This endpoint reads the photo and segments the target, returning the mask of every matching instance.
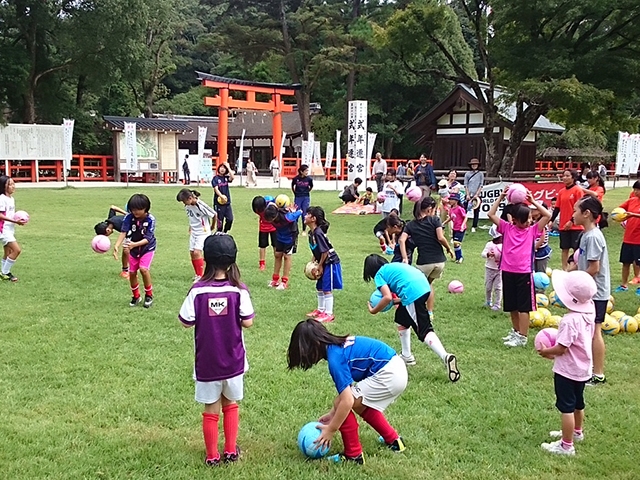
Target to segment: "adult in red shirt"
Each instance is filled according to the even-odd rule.
[[[573,170],[565,170],[560,178],[566,187],[558,192],[556,204],[552,215],[551,224],[559,214],[560,245],[562,260],[562,269],[567,271],[570,250],[578,250],[580,237],[583,231],[583,227],[579,225],[575,225],[572,219],[575,205],[584,195],[583,189],[577,183],[579,173]]]
[[[629,277],[631,264],[634,265],[634,278],[631,283],[635,284],[640,283],[640,179],[633,184],[633,192],[627,201],[620,205],[627,213],[626,227],[623,238],[620,254],[620,263],[622,263],[622,284],[613,291],[617,292],[623,292],[628,290],[627,282]],[[636,290],[636,294],[640,296],[640,286]]]

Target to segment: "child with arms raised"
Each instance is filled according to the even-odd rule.
[[[332,438],[340,430],[345,451],[328,459],[337,462],[350,462],[364,465],[363,449],[359,439],[358,424],[354,412],[373,427],[381,436],[383,441],[391,450],[400,452],[405,450],[403,440],[388,422],[383,412],[406,388],[408,376],[405,364],[388,345],[372,338],[357,336],[339,336],[331,334],[324,325],[312,320],[298,322],[292,333],[288,350],[288,366],[290,370],[297,368],[308,370],[322,360],[327,360],[329,371],[338,392],[332,409],[319,419],[321,434],[315,443],[319,446],[330,446]]]
[[[203,277],[193,285],[180,310],[179,319],[186,328],[195,327],[195,401],[204,404],[202,427],[206,451],[205,464],[216,467],[221,461],[218,445],[218,424],[221,410],[224,416],[223,426],[225,441],[222,461],[226,463],[236,462],[241,454],[237,442],[239,423],[239,410],[237,402],[243,398],[243,378],[248,366],[246,359],[242,329],[250,327],[253,322],[254,312],[248,290],[240,280],[240,272],[236,263],[237,248],[233,238],[225,234],[215,234],[207,237],[204,244],[205,270]]]

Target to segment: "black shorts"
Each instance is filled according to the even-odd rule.
[[[259,232],[258,239],[258,248],[266,248],[270,245],[275,247],[277,241],[276,234],[276,230],[271,232]]]
[[[515,273],[502,271],[503,295],[503,311],[507,312],[518,311],[516,312],[527,313],[536,310],[534,283],[532,278],[532,274],[528,273]]]
[[[620,253],[620,257],[619,262],[625,264],[630,264],[635,263],[636,265],[640,265],[640,245],[624,243],[622,243]]]
[[[275,246],[275,252],[279,253],[283,253],[286,255],[295,254],[297,250],[297,245],[295,242],[291,243],[283,243],[277,240],[276,239]]]
[[[427,334],[433,330],[433,328],[427,307],[426,302],[431,292],[428,292],[411,304],[406,306],[400,305],[396,309],[394,321],[398,324],[407,328],[412,328],[421,342],[423,342]]]
[[[565,414],[569,414],[573,413],[577,410],[584,410],[585,406],[584,397],[584,390],[586,381],[581,382],[570,379],[554,372],[554,384],[556,396],[556,406],[561,413]]]
[[[579,248],[580,238],[583,232],[580,230],[560,230],[559,234],[560,242],[560,250],[567,250],[571,249],[576,250]]]
[[[604,321],[608,304],[608,300],[594,300],[595,310],[595,324],[602,324]]]

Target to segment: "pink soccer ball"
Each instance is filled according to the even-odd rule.
[[[543,328],[536,336],[534,342],[536,350],[539,350],[543,348],[550,348],[555,346],[558,332],[557,328]]]
[[[381,203],[385,201],[386,199],[386,195],[383,193],[385,192],[378,192],[376,198],[379,203]]]
[[[449,283],[448,288],[449,293],[458,294],[463,293],[464,289],[463,283],[457,280],[453,280]]]
[[[28,222],[30,218],[29,214],[25,211],[21,210],[14,212],[14,220],[19,221],[23,221],[26,223]]]
[[[508,202],[513,204],[518,203],[522,203],[526,201],[527,195],[527,189],[522,184],[518,183],[513,183],[509,188],[507,192],[507,198]]]
[[[102,254],[108,252],[112,246],[108,237],[104,235],[96,235],[91,242],[91,246],[94,252]]]
[[[406,194],[405,194],[408,200],[414,202],[419,202],[422,197],[422,193],[423,193],[421,188],[417,186],[413,186],[407,190]]]

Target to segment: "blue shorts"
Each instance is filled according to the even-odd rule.
[[[464,238],[465,234],[465,231],[458,231],[454,230],[452,236],[454,241],[462,242]]]
[[[322,277],[316,281],[316,290],[318,291],[329,292],[335,290],[341,290],[343,286],[341,266],[340,263],[334,264],[325,265]]]
[[[304,224],[304,216],[310,206],[310,198],[309,196],[305,197],[296,197],[298,196],[294,197],[294,202],[302,212],[304,214],[301,218]]]

